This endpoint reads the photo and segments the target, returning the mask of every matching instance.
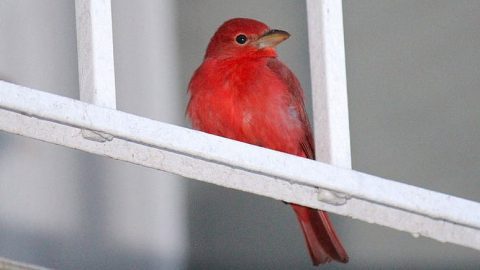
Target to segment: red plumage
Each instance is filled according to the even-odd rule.
[[[289,33],[283,31],[270,29],[267,25],[252,19],[237,18],[225,22],[216,32],[209,43],[203,63],[195,72],[189,84],[190,98],[187,109],[187,114],[191,120],[193,127],[205,132],[299,156],[314,159],[314,147],[310,125],[304,107],[303,91],[297,78],[277,57],[275,46],[289,37]],[[342,262],[348,262],[348,256],[336,234],[327,213],[323,211],[292,204],[294,210],[301,225],[313,263],[316,265],[334,260]]]

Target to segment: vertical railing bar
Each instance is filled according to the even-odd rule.
[[[78,61],[80,100],[100,106],[116,109],[116,103],[115,81],[114,66],[113,43],[111,5],[111,0],[75,0],[77,40]],[[83,130],[84,137],[95,140],[100,141],[111,139],[109,135]]]
[[[116,108],[115,91],[115,84],[112,29],[111,4],[110,0],[75,0],[76,14],[77,38],[78,63],[79,67],[80,100],[102,106],[112,108]]]
[[[341,167],[351,168],[350,132],[349,128],[348,105],[343,24],[342,0],[307,0],[308,27],[312,93],[313,109],[313,122],[317,160]],[[319,192],[319,199],[327,201],[336,199],[334,195],[332,199],[331,194]],[[322,199],[322,194],[328,197]]]
[[[342,4],[341,0],[307,0],[308,18],[309,44],[311,70],[315,139],[316,147],[316,155],[318,160],[346,168],[351,168],[350,135],[349,129],[347,89],[343,25]]]

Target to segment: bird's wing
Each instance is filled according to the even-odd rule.
[[[305,109],[304,98],[304,94],[299,81],[296,77],[294,73],[284,64],[276,58],[271,58],[267,63],[268,67],[283,80],[287,83],[289,92],[292,96],[292,98],[301,121],[303,125],[303,129],[305,132],[304,138],[300,142],[301,148],[303,149],[305,156],[310,159],[315,159],[314,142],[310,124]]]

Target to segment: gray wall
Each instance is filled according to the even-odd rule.
[[[167,174],[3,133],[0,137],[0,255],[57,269],[157,269],[161,268],[218,269],[312,269],[297,223],[289,207],[277,201],[175,177]],[[480,108],[477,104],[480,99],[480,53],[480,1],[344,1],[344,14],[353,161],[354,169],[479,201],[480,201]],[[294,35],[279,48],[280,56],[297,74],[308,95],[309,78],[305,2],[289,0],[247,1],[194,0],[140,1],[113,0],[113,10],[115,61],[118,104],[119,109],[158,120],[185,125],[183,112],[186,101],[186,86],[191,74],[201,61],[205,47],[213,31],[225,20],[232,17],[253,17]],[[0,0],[0,79],[75,98],[78,94],[74,8],[74,1],[48,0]],[[334,221],[351,256],[349,265],[331,264],[323,269],[348,268],[450,268],[477,269],[480,264],[478,251],[422,238],[415,239],[408,234],[334,215]]]

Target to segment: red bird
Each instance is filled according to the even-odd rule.
[[[289,33],[281,30],[271,29],[263,23],[252,19],[236,18],[227,21],[216,31],[207,48],[203,62],[195,72],[189,84],[190,99],[187,108],[187,114],[195,128],[205,132],[314,160],[314,147],[311,129],[304,107],[303,91],[298,80],[291,70],[278,59],[275,46],[289,37]],[[334,260],[345,263],[348,261],[348,256],[340,241],[326,212],[298,205],[291,204],[300,223],[314,266]]]

